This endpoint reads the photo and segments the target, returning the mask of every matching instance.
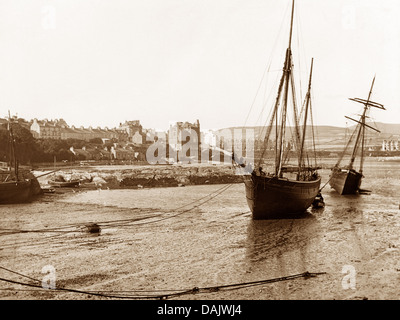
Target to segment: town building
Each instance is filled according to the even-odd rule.
[[[39,120],[35,118],[32,123],[30,127],[30,131],[31,131],[34,138],[49,139],[61,139],[61,128],[65,125],[66,125],[65,121],[63,119],[57,120],[49,120],[45,119],[43,120]]]
[[[198,119],[195,123],[185,122],[181,122],[171,123],[168,132],[168,142],[170,147],[177,151],[182,151],[184,144],[186,148],[191,148],[198,151],[198,154],[200,154],[201,137],[200,124]]]
[[[108,140],[119,139],[126,135],[115,129],[102,128],[98,127],[96,128],[90,127],[86,128],[82,126],[81,127],[69,126],[63,119],[49,120],[42,120],[34,119],[30,127],[31,132],[35,138],[46,139],[60,139],[64,140],[71,139],[76,139],[88,141],[98,138],[104,140],[102,141]]]
[[[11,122],[13,123],[17,123],[24,128],[29,130],[30,126],[31,126],[31,122],[28,121],[22,118],[18,118],[17,116],[12,116],[11,118]],[[0,118],[0,126],[1,126],[8,123],[9,121],[8,117],[4,118]]]
[[[125,121],[124,123],[120,123],[119,127],[116,130],[122,134],[123,136],[120,137],[120,140],[123,141],[131,142],[137,145],[140,145],[145,143],[146,139],[146,135],[144,132],[139,120],[133,120],[131,121]]]
[[[381,151],[400,151],[399,142],[399,140],[383,140],[382,142],[382,146]]]
[[[103,160],[107,160],[111,159],[111,155],[110,151],[106,148],[100,148],[96,147],[92,148],[87,148],[84,146],[80,149],[74,148],[73,146],[68,150],[74,155],[74,159],[72,160],[97,160],[95,161]]]
[[[201,144],[208,147],[217,147],[218,145],[218,137],[215,131],[211,130],[206,130],[208,131],[201,132]]]

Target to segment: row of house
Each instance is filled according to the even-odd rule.
[[[132,143],[136,145],[141,145],[151,143],[156,136],[160,139],[165,139],[175,150],[182,150],[182,145],[189,141],[200,148],[201,144],[212,147],[224,147],[224,144],[229,144],[233,146],[247,140],[252,140],[255,144],[256,150],[259,143],[263,143],[262,139],[254,132],[242,129],[223,129],[215,131],[209,130],[201,132],[199,120],[193,123],[187,122],[179,122],[171,123],[167,132],[157,132],[153,129],[144,129],[138,120],[125,121],[115,128],[85,127],[69,126],[66,121],[62,119],[48,120],[47,119],[41,120],[35,119],[28,121],[13,115],[12,121],[17,123],[29,130],[35,138],[46,139],[75,139],[87,141],[98,138],[106,142],[107,140]],[[381,151],[400,151],[399,138],[383,140],[381,146]],[[0,118],[0,125],[7,123],[9,119]]]
[[[145,152],[140,148],[129,146],[119,146],[115,143],[109,150],[107,147],[102,148],[96,147],[89,148],[83,147],[80,149],[74,148],[72,145],[69,150],[71,153],[71,160],[89,160],[100,161],[104,160],[143,161],[145,160]]]
[[[63,140],[72,139],[83,140],[88,142],[93,139],[101,139],[104,143],[108,141],[131,143],[138,146],[151,144],[155,139],[165,140],[174,150],[181,151],[184,144],[190,143],[192,149],[197,147],[199,152],[202,144],[205,147],[225,147],[219,142],[225,139],[225,143],[232,143],[225,136],[222,140],[220,132],[209,130],[203,133],[200,129],[200,123],[198,119],[194,122],[177,122],[171,123],[167,132],[157,132],[153,129],[144,129],[138,120],[125,121],[114,128],[102,127],[79,127],[71,126],[63,119],[50,120],[46,119],[40,120],[36,118],[29,121],[14,116],[11,121],[16,122],[27,129],[29,129],[34,137],[40,139],[59,139]],[[0,118],[0,125],[7,122],[9,120]],[[82,153],[86,153],[83,149]]]
[[[400,147],[399,140],[383,140],[382,145],[381,151],[400,151]]]
[[[111,129],[107,127],[103,128],[98,127],[94,128],[90,126],[86,128],[82,126],[81,127],[69,126],[63,119],[49,120],[43,120],[33,119],[29,129],[35,138],[50,139],[77,139],[87,141],[98,138],[103,140],[103,142],[107,140],[115,140],[135,143],[140,145],[144,143],[146,134],[143,129],[138,120],[121,123],[119,127]]]

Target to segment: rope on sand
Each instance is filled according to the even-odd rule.
[[[303,273],[281,277],[277,278],[231,284],[217,286],[203,287],[204,288],[195,287],[191,289],[168,293],[169,294],[141,295],[127,295],[106,294],[99,291],[89,291],[59,287],[44,289],[42,285],[39,284],[27,283],[4,278],[0,278],[0,281],[15,284],[42,289],[48,291],[60,291],[90,295],[107,298],[126,299],[136,299],[140,300],[149,299],[163,300],[180,296],[203,293],[212,293],[230,290],[236,290],[244,288],[267,284],[277,282],[292,280],[300,278],[308,279],[319,275],[326,274],[325,272],[311,273],[307,271]],[[30,279],[41,284],[42,281],[28,277],[16,272],[0,267],[0,268]],[[144,290],[130,290],[130,292],[135,292],[142,291]],[[159,292],[163,290],[155,290],[152,292]],[[151,292],[150,290],[145,292]]]

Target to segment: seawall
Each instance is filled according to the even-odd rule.
[[[81,187],[107,187],[111,189],[126,188],[143,188],[166,187],[172,187],[189,185],[212,184],[237,183],[243,182],[243,176],[236,173],[236,168],[231,165],[221,165],[189,164],[187,165],[158,165],[136,166],[98,166],[67,169],[60,170],[53,174],[46,175],[39,178],[40,184],[45,184],[55,176],[53,175],[62,176],[66,181],[77,179],[81,180]],[[37,171],[36,175],[44,174]]]

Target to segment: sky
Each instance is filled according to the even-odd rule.
[[[291,0],[145,0],[0,0],[0,117],[6,116],[8,111],[26,119],[65,119],[69,125],[113,128],[126,120],[140,120],[143,127],[166,130],[173,121],[200,121],[201,129],[218,129],[232,126],[263,125],[274,100],[288,42]],[[362,106],[349,100],[354,97],[367,98],[374,75],[376,78],[371,99],[384,104],[387,110],[372,110],[371,115],[376,122],[400,123],[400,1],[394,0],[296,0],[292,44],[296,85],[300,100],[304,96],[312,57],[314,61],[312,84],[314,123],[320,125],[347,126],[345,115],[354,116],[359,113]]]

